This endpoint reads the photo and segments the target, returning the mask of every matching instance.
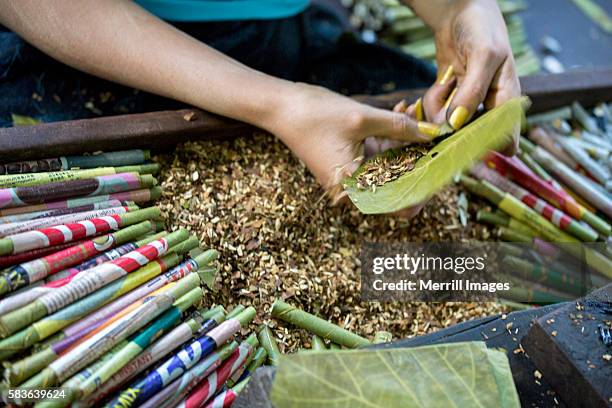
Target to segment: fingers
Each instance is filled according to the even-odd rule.
[[[393,112],[403,113],[406,112],[407,108],[409,107],[408,104],[405,99],[403,99],[395,105],[393,109]]]
[[[485,101],[485,109],[491,109],[513,98],[520,96],[520,84],[516,72],[513,59],[509,57],[504,62],[493,79],[489,93]],[[518,150],[520,129],[517,127],[513,135],[513,141],[501,152],[506,155],[513,156]]]
[[[366,136],[377,136],[410,143],[427,143],[440,134],[440,126],[424,121],[417,121],[405,113],[393,112],[380,109],[371,108],[366,121],[364,131]],[[416,110],[416,107],[411,108]]]
[[[500,105],[509,100],[520,95],[521,93],[520,84],[513,59],[509,57],[502,64],[500,68],[496,73],[492,81],[489,94],[485,100],[485,108],[488,110]]]
[[[415,103],[409,106],[406,100],[402,100],[396,104],[393,110],[395,112],[404,113],[411,117],[415,117],[418,120],[423,120],[424,116],[423,109],[422,98],[419,98]]]
[[[468,60],[466,70],[466,74],[455,95],[446,114],[449,125],[456,130],[462,127],[472,116],[476,111],[479,105],[484,102],[493,80],[505,57],[502,53],[489,49],[473,51]]]
[[[423,97],[419,97],[416,102],[408,106],[407,100],[402,100],[396,104],[394,108],[393,107],[393,112],[404,113],[413,118],[415,118],[419,121],[423,121],[425,117],[423,105]]]
[[[427,120],[431,122],[438,123],[444,122],[446,118],[443,109],[457,82],[453,67],[451,64],[449,67],[442,71],[437,82],[429,88],[423,98],[424,116],[423,120]]]

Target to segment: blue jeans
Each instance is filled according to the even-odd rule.
[[[263,21],[245,21],[202,23],[178,23],[177,27],[203,42],[253,68],[281,78],[320,85],[345,94],[377,94],[394,90],[429,86],[435,79],[435,71],[432,66],[394,49],[378,44],[367,44],[348,31],[341,17],[325,6],[315,4],[302,13],[291,18]],[[181,103],[109,82],[75,70],[47,56],[30,45],[14,33],[0,26],[0,127],[11,126],[11,113],[35,117],[46,122],[118,114],[184,108]]]

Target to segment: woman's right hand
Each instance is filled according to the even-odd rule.
[[[332,195],[334,200],[341,197],[341,180],[352,174],[366,158],[387,149],[409,144],[429,142],[435,135],[436,127],[399,111],[389,111],[369,106],[323,88],[304,84],[294,84],[293,91],[273,122],[265,124],[264,128],[277,136],[302,160],[317,179]],[[401,215],[414,215],[419,209],[411,209]]]

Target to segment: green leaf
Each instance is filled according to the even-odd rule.
[[[511,142],[512,134],[519,129],[524,120],[524,112],[528,104],[527,97],[515,98],[492,110],[435,146],[428,154],[417,161],[413,170],[406,172],[397,179],[378,187],[374,190],[358,188],[356,178],[364,168],[363,164],[351,177],[344,180],[344,187],[355,206],[362,212],[368,214],[389,213],[424,202],[450,182],[456,174],[469,168],[489,151],[502,148]],[[386,151],[383,155],[391,154]]]
[[[20,115],[15,114],[11,114],[13,125],[13,126],[17,127],[18,126],[28,126],[43,123],[39,120],[31,117]]]
[[[273,405],[277,408],[349,408],[471,407],[495,407],[510,408],[521,407],[512,378],[507,358],[503,352],[487,349],[483,342],[466,342],[411,348],[392,348],[373,350],[315,351],[282,356],[275,378],[271,395]]]

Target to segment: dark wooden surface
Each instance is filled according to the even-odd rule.
[[[539,318],[533,324],[522,343],[526,351],[543,375],[568,406],[575,407],[612,407],[612,361],[605,361],[602,356],[612,354],[612,348],[605,346],[601,340],[598,331],[598,326],[606,321],[612,320],[612,283],[576,303],[570,303]]]
[[[566,407],[559,398],[555,401],[555,393],[546,379],[539,380],[540,384],[535,382],[534,372],[537,368],[528,355],[521,352],[515,352],[520,346],[532,323],[540,317],[557,309],[560,305],[552,305],[544,307],[510,313],[503,319],[499,316],[483,318],[450,327],[431,334],[410,339],[394,342],[381,347],[414,347],[435,344],[469,341],[484,341],[488,347],[505,350],[509,361],[513,377],[522,406],[529,407],[533,406],[542,407]]]
[[[252,128],[245,124],[195,109],[178,110],[113,116],[93,119],[50,123],[26,127],[0,129],[0,161],[4,162],[17,160],[75,154],[103,150],[117,150],[133,148],[168,149],[177,144],[188,140],[233,137],[237,135],[247,135]],[[533,103],[531,111],[537,112],[565,105],[575,100],[580,100],[585,106],[604,100],[608,100],[612,94],[612,68],[593,71],[567,73],[563,74],[522,78],[523,91],[531,97]],[[356,99],[375,106],[390,108],[400,99],[415,100],[424,90],[411,90],[376,96],[355,96]],[[189,121],[184,118],[192,112],[193,116]]]
[[[195,109],[184,109],[175,111],[165,111],[136,114],[131,114],[49,123],[38,125],[0,129],[0,161],[4,162],[23,159],[31,159],[98,151],[112,151],[136,148],[146,148],[156,150],[169,148],[179,143],[194,139],[208,139],[237,136],[246,132],[250,127],[246,124]]]

